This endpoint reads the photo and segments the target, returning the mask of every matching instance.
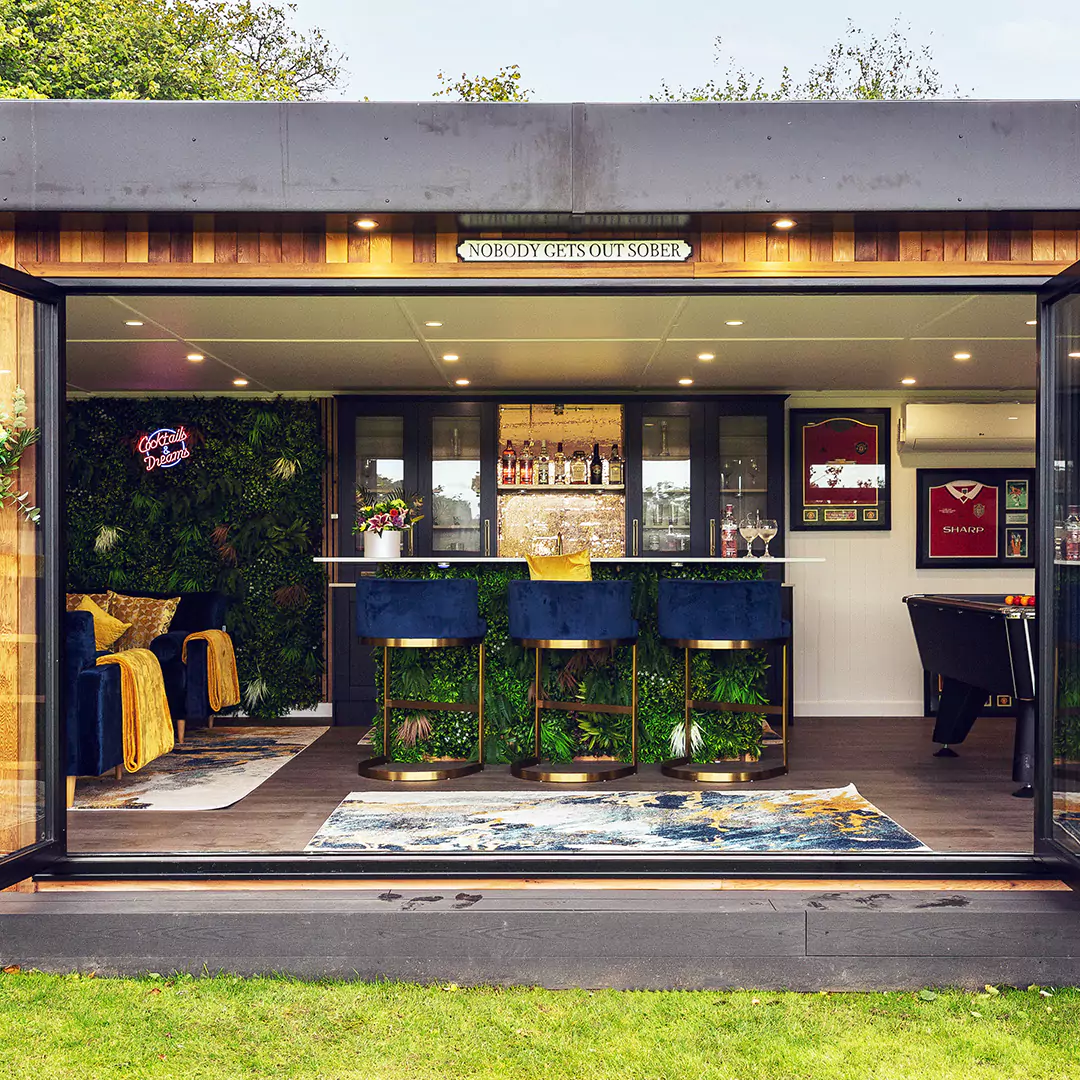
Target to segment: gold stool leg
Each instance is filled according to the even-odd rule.
[[[389,648],[384,645],[383,650],[383,745],[382,756],[390,758],[390,740],[389,736],[390,720],[389,694],[390,682]]]
[[[684,720],[685,742],[685,755],[688,762],[692,755],[691,718],[691,663],[690,650],[688,646],[684,650]]]
[[[482,641],[479,646],[478,700],[478,761],[482,769],[484,762],[484,736],[485,732],[484,721],[484,688],[485,666],[485,647]]]
[[[788,731],[789,715],[791,707],[791,690],[788,677],[788,653],[789,645],[785,642],[782,652],[783,675],[782,680],[782,698],[781,702],[782,712],[782,749],[784,772],[788,770]]]
[[[632,648],[632,696],[630,721],[631,719],[631,737],[632,763],[636,769],[638,762],[637,727],[638,711],[637,651],[636,640]]]
[[[542,648],[538,645],[535,650],[535,687],[534,710],[534,755],[538,760],[541,756],[541,701],[542,697],[541,666]]]

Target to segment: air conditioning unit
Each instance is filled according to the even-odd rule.
[[[898,451],[902,453],[923,452],[976,453],[997,452],[1034,453],[1036,432],[1035,405],[1010,403],[910,403],[902,407],[898,430]]]

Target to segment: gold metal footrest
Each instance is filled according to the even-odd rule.
[[[782,759],[778,759],[766,751],[757,762],[716,762],[694,763],[685,758],[674,759],[661,764],[661,772],[666,776],[685,781],[711,783],[740,783],[760,781],[787,774],[788,768]]]
[[[387,781],[408,782],[431,782],[459,778],[481,771],[483,767],[479,762],[460,760],[440,762],[422,762],[408,763],[391,761],[385,757],[377,757],[361,761],[358,767],[358,774],[368,778]]]
[[[588,783],[612,780],[637,773],[637,766],[632,763],[614,761],[608,762],[579,762],[560,764],[529,758],[511,765],[510,770],[512,775],[518,778],[533,781],[555,783]]]

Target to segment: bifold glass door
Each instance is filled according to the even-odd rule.
[[[58,629],[60,620],[58,549],[59,481],[57,448],[60,366],[59,339],[59,296],[56,291],[28,276],[0,266],[0,426],[3,430],[0,461],[12,481],[0,505],[0,888],[42,869],[51,857],[62,850],[64,826],[59,737]]]

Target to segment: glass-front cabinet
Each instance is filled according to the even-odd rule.
[[[490,512],[486,512],[487,493],[484,472],[485,425],[482,410],[475,406],[450,404],[423,409],[420,422],[427,444],[426,453],[423,449],[420,474],[426,477],[424,520],[419,533],[425,541],[422,546],[432,553],[453,556],[485,554],[485,536],[490,547]],[[426,473],[425,462],[429,463],[430,473]]]

